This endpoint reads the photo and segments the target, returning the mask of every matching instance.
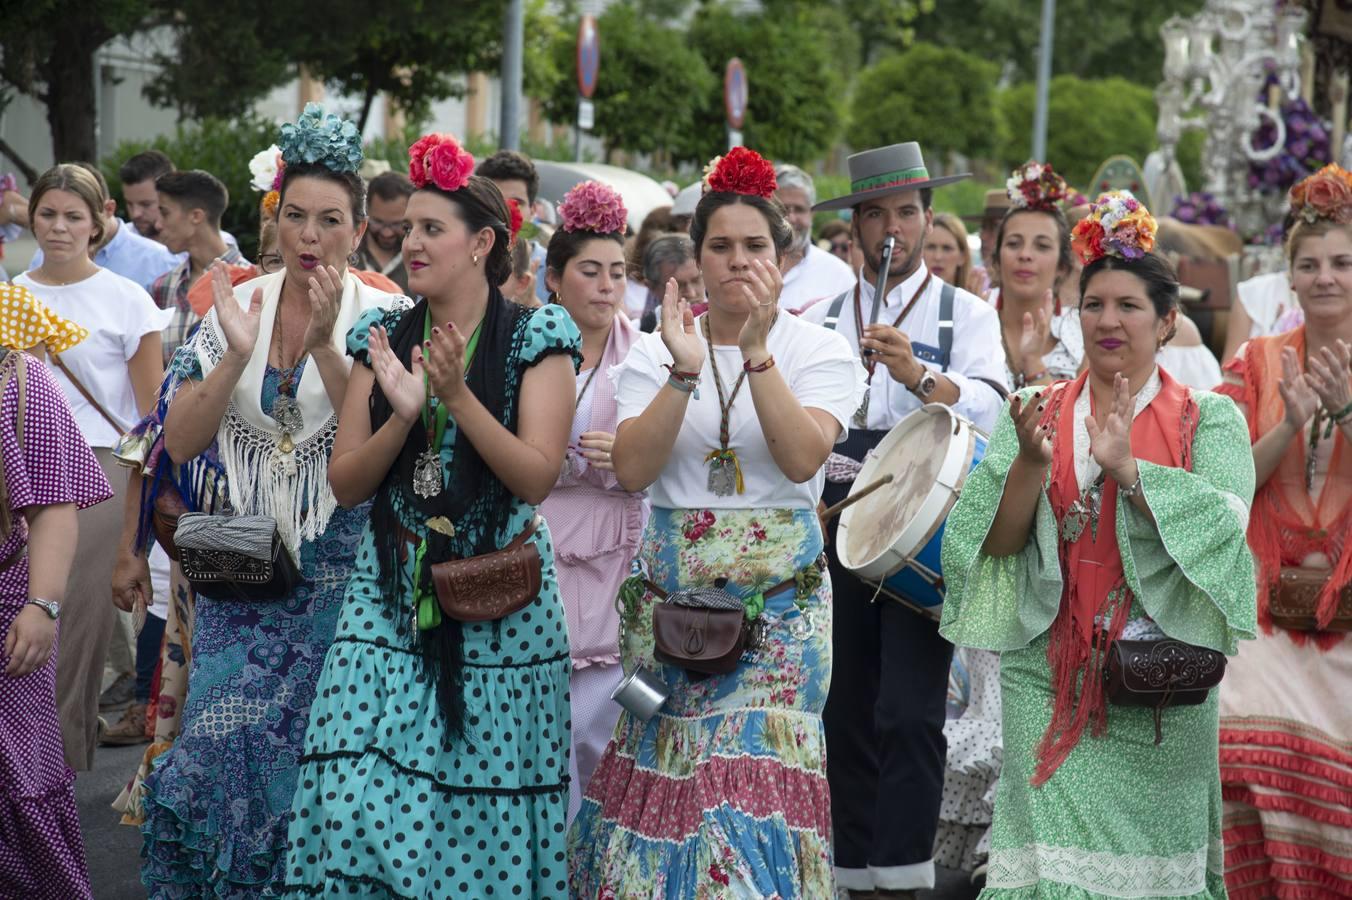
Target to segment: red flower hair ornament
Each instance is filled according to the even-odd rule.
[[[430,183],[439,189],[450,193],[463,188],[473,173],[475,162],[473,156],[462,148],[456,139],[448,134],[432,133],[422,137],[409,148],[409,177],[415,188],[422,188]]]
[[[598,181],[585,181],[575,186],[567,193],[558,207],[562,228],[569,232],[585,231],[600,234],[623,233],[626,227],[628,213],[619,194],[612,188]]]
[[[507,203],[509,210],[509,240],[510,244],[514,245],[525,221],[516,199],[508,199]]]
[[[705,167],[704,192],[731,193],[752,195],[769,199],[777,189],[777,181],[773,165],[758,153],[746,147],[738,146],[729,151],[726,155],[716,157]]]

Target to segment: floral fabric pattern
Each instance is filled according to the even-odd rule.
[[[829,576],[802,598],[792,589],[765,597],[766,636],[759,647],[746,653],[734,673],[693,680],[685,670],[655,662],[650,615],[658,597],[649,590],[623,611],[622,662],[627,673],[641,666],[656,674],[672,691],[662,710],[646,723],[625,712],[591,782],[570,836],[570,887],[573,897],[688,899],[734,897],[820,898],[834,896],[822,712],[829,684],[831,657]],[[728,578],[727,591],[744,598],[780,583],[819,558],[823,543],[814,511],[781,509],[677,510],[654,508],[635,566],[664,591],[712,584],[716,578]]]

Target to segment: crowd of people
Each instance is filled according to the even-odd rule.
[[[933,211],[934,192],[966,175],[931,176],[915,142],[851,155],[849,193],[821,200],[809,173],[739,147],[710,162],[703,179],[631,230],[622,196],[600,181],[581,182],[550,207],[529,158],[506,150],[477,162],[451,135],[430,133],[409,148],[408,172],[366,173],[356,127],[312,104],[247,165],[260,196],[255,260],[220,225],[230,198],[220,179],[149,150],[121,166],[124,221],[97,166],[65,162],[0,198],[0,237],[31,230],[40,251],[0,292],[0,896],[92,897],[72,783],[103,743],[146,747],[115,807],[142,834],[141,878],[151,897],[900,898],[934,886],[937,865],[969,872],[989,897],[1352,897],[1352,718],[1335,698],[1352,680],[1352,450],[1352,174],[1330,165],[1291,189],[1284,271],[1240,285],[1222,366],[1179,306],[1182,289],[1153,214],[1127,191],[1082,198],[1043,160],[1016,169],[981,221],[977,256],[962,218]],[[937,404],[979,432],[982,446],[943,528],[941,612],[923,616],[846,562],[836,511],[897,426]]]

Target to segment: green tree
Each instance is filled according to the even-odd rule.
[[[1051,81],[1048,115],[1047,159],[1069,182],[1083,190],[1102,161],[1113,154],[1127,154],[1142,164],[1146,155],[1155,148],[1156,109],[1153,94],[1149,89],[1121,78],[1086,80],[1062,74]],[[1028,160],[1035,100],[1033,83],[1022,83],[1002,91],[998,101],[1007,137],[1000,151],[1001,162],[1011,168]]]
[[[855,148],[876,147],[904,140],[915,140],[938,160],[945,162],[955,153],[984,158],[996,153],[999,128],[994,86],[998,72],[995,64],[960,50],[919,43],[907,51],[887,57],[860,73],[852,101],[848,140]]]
[[[24,0],[6,3],[0,20],[0,93],[7,97],[15,93],[27,95],[46,107],[54,155],[59,160],[94,160],[97,154],[96,117],[95,51],[106,42],[139,29],[150,15],[150,0]],[[11,159],[30,182],[37,174],[31,165],[19,158],[12,148],[0,140],[0,152]]]
[[[615,3],[598,18],[600,60],[595,95],[595,124],[592,131],[604,143],[607,160],[616,149],[648,154],[673,147],[694,125],[695,103],[713,92],[715,80],[699,54],[692,50],[679,32],[640,15],[630,3]],[[552,121],[570,123],[576,118],[578,93],[576,83],[576,21],[558,29],[552,43],[553,76],[544,100],[544,110]]]
[[[701,8],[691,23],[688,39],[703,58],[712,83],[702,91],[687,87],[696,104],[695,125],[672,144],[675,157],[700,163],[726,150],[726,118],[723,95],[723,74],[728,60],[736,55],[745,63],[749,85],[749,104],[743,131],[746,144],[774,160],[803,163],[820,158],[839,136],[845,82],[819,27],[821,19],[809,8],[741,14],[728,4],[715,2]]]
[[[1052,62],[1054,74],[1071,74],[1086,78],[1122,77],[1151,87],[1160,81],[1164,52],[1158,29],[1173,14],[1190,15],[1201,9],[1205,0],[1135,0],[1129,3],[1106,4],[1095,0],[1057,0]],[[1014,78],[1031,80],[1035,77],[1040,29],[1040,3],[1029,0],[948,0],[936,3],[913,20],[915,40],[980,52],[983,57],[1002,63]]]

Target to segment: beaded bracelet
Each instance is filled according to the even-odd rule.
[[[1015,374],[1015,389],[1021,389],[1028,385],[1039,381],[1048,376],[1048,370],[1044,370],[1030,375],[1026,375],[1021,372]]]
[[[775,360],[772,354],[767,360],[760,364],[753,366],[749,360],[744,361],[743,367],[745,372],[750,373],[761,373],[767,371],[775,366]]]
[[[1331,415],[1332,421],[1339,426],[1343,425],[1349,418],[1352,418],[1352,403],[1349,403],[1339,411]]]

